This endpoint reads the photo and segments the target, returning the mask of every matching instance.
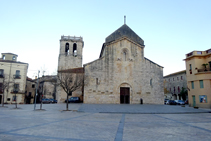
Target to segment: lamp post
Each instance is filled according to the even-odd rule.
[[[38,75],[36,88],[35,100],[34,105],[34,111],[36,108],[36,104],[37,92],[39,79],[39,75],[40,71],[38,69]]]

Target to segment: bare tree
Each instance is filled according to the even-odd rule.
[[[83,87],[84,85],[84,74],[82,73],[72,73],[64,72],[60,72],[59,74],[58,72],[57,79],[57,84],[62,87],[62,89],[66,92],[67,96],[66,106],[66,110],[68,110],[68,96],[72,96],[72,92],[73,92],[78,89]]]
[[[8,80],[6,75],[4,75],[4,76],[0,78],[0,85],[1,83],[0,88],[0,92],[1,90],[3,94],[2,97],[2,108],[4,105],[4,93],[6,89],[8,92],[9,88],[9,84],[10,84],[9,80]]]

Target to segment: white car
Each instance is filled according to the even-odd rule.
[[[176,105],[185,105],[185,102],[182,100],[176,100],[174,101],[178,104]]]

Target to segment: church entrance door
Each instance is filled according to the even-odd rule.
[[[130,88],[128,87],[120,87],[120,104],[130,104]]]

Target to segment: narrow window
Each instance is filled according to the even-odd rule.
[[[65,51],[66,55],[69,54],[69,43],[66,43],[65,47]]]
[[[190,63],[190,71],[189,69],[191,75],[192,73],[192,65]]]
[[[178,80],[179,80],[178,76],[177,79]]]
[[[122,50],[122,59],[123,61],[127,61],[128,59],[129,54],[128,56],[128,50],[126,48]]]
[[[5,60],[5,55],[3,55],[2,59]]]
[[[35,88],[35,84],[32,84],[32,88]]]
[[[190,72],[192,69],[192,65],[190,63]]]
[[[126,57],[127,53],[125,51],[124,53],[124,59],[126,62]]]
[[[174,88],[174,95],[175,93],[175,86]]]
[[[73,55],[76,56],[77,56],[77,44],[75,42],[73,45]]]
[[[203,81],[203,80],[198,81],[200,82],[200,88],[204,88]]]
[[[96,78],[96,85],[98,85],[98,78]]]
[[[152,86],[152,79],[150,79],[150,86]]]
[[[181,80],[183,80],[183,77],[181,75]]]
[[[191,84],[193,90],[194,88],[194,81],[191,81]]]
[[[16,58],[17,57],[13,56],[12,60],[15,60]]]

